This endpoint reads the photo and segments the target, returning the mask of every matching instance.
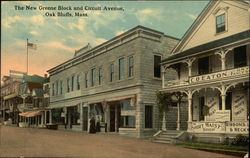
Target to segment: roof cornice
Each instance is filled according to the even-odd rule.
[[[73,58],[66,61],[59,65],[52,68],[46,71],[51,75],[69,68],[73,66],[83,62],[98,55],[106,52],[114,48],[132,40],[139,37],[145,38],[156,41],[160,42],[162,37],[165,37],[174,39],[178,40],[178,38],[173,37],[165,35],[163,32],[158,31],[148,28],[142,26],[138,26],[136,27],[131,29],[122,34],[115,37],[91,49],[84,53],[74,57]]]

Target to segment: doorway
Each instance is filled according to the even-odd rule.
[[[118,103],[114,104],[111,104],[110,107],[110,127],[109,131],[112,132],[119,132],[120,123],[121,113],[120,104]]]

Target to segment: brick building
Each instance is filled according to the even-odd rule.
[[[76,51],[73,58],[49,70],[51,91],[50,92],[50,123],[58,124],[59,129],[67,129],[89,131],[89,119],[93,118],[100,121],[102,132],[106,128],[107,132],[117,132],[121,134],[136,137],[141,137],[150,135],[159,128],[158,121],[158,109],[156,102],[155,91],[161,88],[161,69],[159,64],[162,58],[166,58],[177,43],[178,39],[168,36],[161,32],[140,26],[138,26],[102,44],[92,48],[89,44],[81,49]]]

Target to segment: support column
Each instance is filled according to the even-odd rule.
[[[80,128],[82,132],[83,130],[83,107],[84,103],[82,103],[79,105],[80,111]]]
[[[162,88],[165,88],[165,67],[161,73],[163,74],[161,74],[162,78]]]
[[[163,115],[162,126],[162,130],[164,131],[168,130],[166,128],[166,112],[164,110]]]
[[[107,125],[107,131],[110,132],[110,106],[111,105],[107,104],[107,115],[106,119],[107,123],[106,121]]]
[[[188,67],[188,77],[191,77],[192,75],[192,64],[195,60],[197,58],[189,58],[187,59],[183,62],[187,63]]]
[[[52,110],[50,110],[49,113],[49,124],[52,124]]]
[[[175,130],[180,130],[180,102],[177,102],[177,110],[178,108],[177,115],[177,129]]]
[[[46,126],[47,122],[47,111],[44,111],[45,115],[44,123]]]
[[[90,104],[87,105],[88,109],[88,124],[87,131],[89,134],[90,130],[90,118],[91,120],[90,116],[91,118],[90,113]]]
[[[188,96],[188,122],[192,122],[192,96]]]
[[[227,53],[233,49],[234,48],[232,48],[225,50],[224,51],[221,47],[220,51],[216,52],[215,53],[215,54],[220,56],[221,64],[221,70],[226,70],[226,64],[225,66],[226,61],[226,57]]]
[[[116,104],[115,107],[115,132],[118,132],[118,108]]]

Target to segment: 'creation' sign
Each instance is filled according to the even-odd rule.
[[[228,70],[223,71],[209,74],[203,75],[192,77],[189,79],[190,84],[191,83],[195,83],[203,81],[207,81],[219,79],[231,77],[236,76],[242,75],[249,74],[249,67],[247,66],[248,67],[244,67]]]

